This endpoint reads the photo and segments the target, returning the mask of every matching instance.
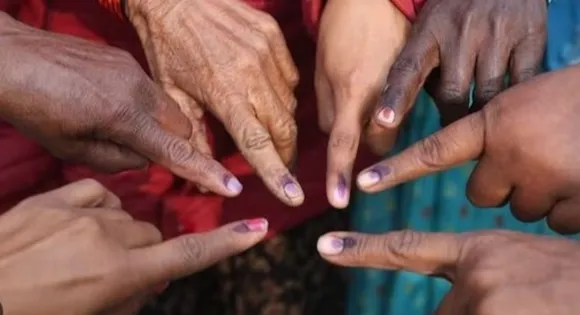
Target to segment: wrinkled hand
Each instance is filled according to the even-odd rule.
[[[83,180],[50,192],[27,199],[0,217],[0,279],[0,295],[5,314],[31,315],[36,314],[57,315],[66,310],[66,314],[90,315],[100,313],[133,314],[141,307],[142,303],[162,285],[169,281],[198,271],[220,260],[244,250],[261,240],[267,230],[267,221],[261,219],[235,223],[207,233],[183,236],[161,243],[161,233],[152,224],[133,220],[131,216],[122,211],[119,199],[94,180]]]
[[[223,123],[241,151],[269,188],[279,199],[290,205],[300,205],[304,198],[301,188],[285,166],[293,161],[296,150],[297,127],[293,117],[296,105],[293,92],[298,80],[298,74],[278,25],[272,17],[254,9],[238,0],[173,0],[160,2],[155,0],[128,0],[128,14],[141,39],[155,77],[191,119],[196,120],[203,114],[200,105],[208,109]],[[203,134],[199,133],[197,144],[206,140]]]
[[[395,63],[387,81],[387,88],[379,102],[380,107],[375,117],[376,121],[387,128],[397,127],[413,105],[420,90],[424,85],[436,102],[442,118],[442,124],[446,125],[468,114],[469,110],[476,111],[504,89],[506,74],[510,75],[510,84],[515,85],[539,73],[544,52],[546,39],[547,4],[545,0],[428,0],[419,15],[408,43]],[[470,99],[470,83],[475,80],[474,105],[468,109]]]
[[[513,214],[519,219],[525,221],[535,221],[547,216],[548,224],[554,229],[562,233],[580,232],[580,168],[577,162],[580,149],[577,138],[580,133],[580,91],[577,85],[580,74],[579,66],[544,74],[507,90],[496,97],[481,111],[462,119],[412,146],[403,152],[368,169],[359,175],[358,183],[366,192],[375,192],[435,172],[453,167],[472,159],[479,158],[479,162],[468,183],[467,192],[469,198],[476,206],[487,207],[499,206],[510,200]]]
[[[451,281],[453,285],[451,290],[445,297],[439,306],[436,315],[495,315],[499,314],[522,315],[570,315],[577,314],[580,304],[576,294],[580,286],[580,247],[577,242],[499,230],[466,234],[422,233],[410,231],[393,232],[381,235],[367,235],[355,233],[330,233],[319,239],[318,248],[323,257],[333,263],[345,266],[403,270],[429,275],[443,276]]]
[[[320,127],[326,132],[330,132],[330,139],[328,149],[327,192],[329,200],[334,207],[341,208],[348,206],[352,168],[362,134],[374,151],[382,155],[391,145],[394,135],[372,122],[368,123],[371,112],[381,91],[390,67],[404,44],[410,24],[406,19],[390,1],[380,0],[361,1],[357,0],[335,0],[327,2],[321,21],[318,44],[315,84],[318,101],[318,115]]]
[[[126,52],[113,48],[66,36],[54,34],[24,26],[2,14],[0,18],[1,29],[0,40],[2,47],[0,54],[0,116],[27,135],[37,140],[53,154],[62,159],[85,163],[102,170],[113,172],[133,168],[144,168],[150,160],[165,166],[178,175],[203,185],[220,194],[232,196],[240,192],[241,186],[234,177],[217,162],[200,154],[187,140],[196,121],[190,121],[181,113],[177,104],[152,82],[133,58]]]

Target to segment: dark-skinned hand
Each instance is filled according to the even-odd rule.
[[[469,111],[477,111],[505,88],[505,76],[509,74],[511,86],[520,83],[539,73],[545,49],[546,35],[547,7],[546,0],[428,0],[420,12],[417,20],[414,24],[412,34],[406,46],[395,62],[387,79],[386,89],[381,97],[375,120],[388,129],[396,128],[411,109],[421,88],[425,85],[427,91],[434,99],[441,115],[442,124],[446,125],[468,114]],[[475,81],[474,103],[472,109],[468,108],[470,100],[470,83]]]
[[[466,117],[415,144],[399,154],[381,162],[359,174],[358,183],[365,192],[376,192],[419,177],[456,166],[472,159],[479,159],[477,166],[471,175],[467,189],[468,196],[475,205],[483,207],[493,207],[502,205],[507,201],[511,202],[512,211],[517,218],[524,221],[535,221],[546,217],[551,228],[562,233],[580,232],[580,166],[578,162],[580,147],[578,140],[580,133],[580,90],[577,83],[580,79],[580,65],[559,71],[543,74],[505,91],[496,97],[482,110]]]
[[[379,235],[368,235],[356,233],[337,232],[329,233],[319,239],[318,248],[323,257],[332,263],[344,266],[402,270],[433,276],[442,276],[452,282],[452,288],[439,305],[435,315],[570,315],[577,314],[580,304],[577,293],[580,288],[580,245],[575,241],[551,238],[521,233],[497,230],[473,233],[458,234],[440,233],[425,233],[410,231],[400,231]]]
[[[206,233],[185,235],[163,242],[159,231],[149,223],[135,220],[122,210],[120,200],[96,181],[87,179],[27,199],[0,217],[0,300],[5,314],[30,315],[38,314],[55,315],[65,313],[79,315],[110,314],[123,315],[136,314],[146,300],[170,281],[199,271],[227,257],[245,250],[260,241],[267,232],[267,220],[257,219],[233,223]]]
[[[186,116],[195,121],[208,111],[221,121],[241,152],[270,190],[283,202],[292,206],[300,205],[304,199],[303,190],[287,168],[296,157],[297,129],[294,114],[297,105],[293,90],[298,82],[298,73],[286,44],[282,31],[273,17],[264,12],[257,10],[240,0],[127,0],[127,14],[141,40],[154,77],[168,94],[177,102]],[[207,147],[203,130],[196,130],[193,140],[198,148]]]
[[[239,182],[217,162],[201,153],[188,141],[193,129],[192,125],[202,123],[189,120],[180,110],[178,105],[155,84],[128,53],[118,49],[67,36],[50,33],[29,27],[13,20],[5,14],[0,13],[0,117],[9,122],[25,134],[37,140],[57,157],[71,161],[85,163],[101,170],[114,171],[145,167],[149,160],[159,163],[178,175],[207,187],[217,193],[228,196],[236,195],[242,190]]]

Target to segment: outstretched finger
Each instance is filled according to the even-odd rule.
[[[377,235],[343,232],[332,232],[322,236],[318,241],[317,248],[323,258],[335,264],[352,267],[359,267],[376,268],[392,270],[404,270],[429,275],[439,275],[444,274],[453,279],[453,272],[460,257],[462,246],[462,239],[458,234],[442,233],[426,233],[407,230]]]
[[[482,154],[484,147],[484,134],[485,128],[483,112],[477,112],[458,121],[413,145],[399,154],[385,160],[361,172],[357,179],[357,183],[361,189],[367,192],[377,192],[394,186],[398,184],[453,167],[476,158]]]
[[[137,249],[132,252],[130,259],[138,277],[139,285],[145,288],[192,274],[208,267],[223,259],[241,252],[258,243],[266,234],[268,227],[268,221],[260,218],[232,223],[210,232],[198,234],[185,235],[147,248]]]
[[[187,139],[182,138],[163,129],[157,122],[146,115],[141,114],[134,118],[134,123],[126,127],[119,127],[117,131],[117,141],[159,164],[165,166],[172,172],[179,176],[208,188],[214,192],[226,196],[236,196],[242,191],[242,185],[232,174],[216,161],[195,149]]]

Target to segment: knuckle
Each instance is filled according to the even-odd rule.
[[[256,70],[260,65],[263,56],[259,53],[257,48],[253,48],[255,49],[250,49],[245,51],[241,53],[236,62],[237,68],[242,71],[248,71],[248,72]]]
[[[469,100],[469,93],[458,84],[454,83],[448,83],[443,83],[442,88],[438,91],[437,96],[438,102],[442,104],[455,105],[460,105],[467,104]]]
[[[355,150],[357,145],[358,139],[352,132],[342,131],[336,131],[331,134],[330,143],[330,147],[334,149],[344,150],[351,151]]]
[[[179,165],[183,165],[191,161],[196,159],[196,155],[197,153],[191,145],[188,142],[175,139],[174,140],[168,141],[165,146],[166,156],[172,161]]]
[[[251,128],[245,128],[243,131],[243,142],[242,144],[243,148],[249,151],[260,151],[265,149],[272,144],[272,139],[271,135],[263,130],[258,130]]]
[[[398,58],[392,66],[390,71],[391,73],[406,74],[415,74],[421,70],[421,65],[420,61],[415,58],[410,57],[406,56],[401,56],[403,57]]]
[[[287,102],[287,107],[290,113],[294,114],[296,110],[298,105],[297,105],[298,103],[296,98],[292,96],[292,98],[291,96]]]
[[[275,18],[268,14],[264,14],[261,22],[258,27],[262,33],[266,35],[268,38],[279,37],[283,36],[280,28]]]
[[[484,105],[486,104],[498,94],[501,90],[501,89],[495,81],[488,81],[490,82],[486,82],[477,88],[475,98],[476,96],[476,103],[479,103]]]
[[[323,117],[319,116],[318,119],[318,123],[320,130],[326,134],[328,134],[331,132],[332,126],[332,122],[330,119]]]
[[[440,137],[436,135],[433,135],[420,141],[417,146],[418,150],[418,154],[417,158],[419,163],[429,168],[439,168],[444,160],[445,156],[445,145],[441,142]]]
[[[256,55],[255,57],[260,59],[261,60],[265,59],[270,53],[270,49],[267,36],[261,35],[257,35],[255,39],[253,41],[253,48],[255,51]]]
[[[392,254],[394,258],[403,259],[408,257],[413,256],[416,251],[421,243],[423,238],[422,234],[411,230],[403,230],[401,231],[392,233],[390,237],[384,238],[383,243],[384,241],[383,248],[385,248],[387,252]]]
[[[300,76],[298,70],[294,64],[291,65],[291,70],[289,73],[289,78],[288,78],[290,86],[294,89],[295,88],[298,86],[300,80]]]
[[[278,145],[282,146],[287,147],[294,145],[297,137],[298,131],[296,123],[293,119],[287,118],[289,119],[282,119],[278,120],[275,127],[279,132],[277,141]]]
[[[69,228],[72,230],[78,231],[84,234],[93,236],[98,235],[102,235],[103,231],[103,227],[97,218],[90,216],[81,216],[72,221]]]
[[[182,254],[182,258],[185,263],[189,263],[198,261],[202,260],[207,254],[207,249],[204,243],[197,238],[193,237],[182,237],[179,243],[179,250]]]

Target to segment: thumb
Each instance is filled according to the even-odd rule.
[[[483,153],[485,142],[485,125],[484,112],[478,112],[459,120],[454,123],[413,145],[399,154],[385,160],[361,172],[357,179],[358,186],[366,192],[377,192],[394,186],[432,173],[451,168],[460,164],[477,158]]]
[[[349,204],[350,187],[353,165],[357,154],[361,133],[361,124],[363,105],[356,104],[338,104],[336,116],[331,130],[327,152],[327,193],[328,199],[331,205],[336,208],[344,208]]]
[[[460,235],[447,233],[426,233],[404,230],[378,235],[373,235],[357,233],[333,232],[322,236],[318,241],[317,248],[322,257],[332,263],[344,266],[355,267],[366,267],[393,270],[404,270],[429,275],[435,275],[444,274],[453,279],[453,272],[459,259],[463,244],[463,240]]]
[[[261,241],[266,234],[268,227],[267,219],[258,218],[229,224],[211,232],[181,236],[163,243],[146,248],[132,250],[130,260],[136,271],[138,286],[146,288],[192,274],[208,267],[223,259],[241,252]]]

